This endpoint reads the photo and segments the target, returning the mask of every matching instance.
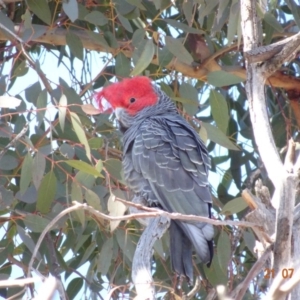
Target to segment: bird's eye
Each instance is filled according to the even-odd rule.
[[[134,98],[130,98],[129,102],[130,100],[130,103],[133,103],[137,100]]]

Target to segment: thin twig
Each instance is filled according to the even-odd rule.
[[[29,278],[15,279],[1,280],[0,283],[0,287],[7,287],[20,286],[24,286],[29,284],[34,283],[41,280],[41,279],[36,277],[34,278]]]
[[[3,156],[12,145],[25,135],[28,129],[29,125],[27,122],[24,127],[12,140],[13,141],[11,141],[4,147],[0,153],[0,160]]]
[[[113,217],[100,212],[96,210],[92,207],[86,204],[82,204],[76,201],[73,201],[73,206],[66,209],[57,215],[45,228],[42,232],[37,242],[32,255],[30,262],[29,261],[27,276],[30,277],[31,269],[32,271],[34,261],[39,248],[48,231],[64,216],[68,214],[73,211],[80,209],[86,210],[91,213],[92,216],[111,221],[119,221],[130,220],[140,218],[154,218],[160,216],[167,217],[171,219],[182,220],[197,221],[204,222],[219,226],[235,226],[252,227],[250,228],[256,227],[260,228],[259,225],[248,222],[226,220],[228,221],[221,221],[199,216],[191,215],[185,215],[177,213],[170,213],[160,210],[155,211],[157,212],[140,213],[122,216],[117,217]]]
[[[263,255],[257,260],[248,273],[245,279],[232,291],[231,296],[231,297],[236,300],[242,300],[250,284],[253,279],[263,268],[273,249],[273,245],[270,245],[265,251]]]

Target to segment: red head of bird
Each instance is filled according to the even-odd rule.
[[[107,110],[107,105],[105,104],[105,100],[109,103],[111,108],[116,111],[117,116],[118,114],[118,110],[125,110],[128,114],[133,116],[141,110],[146,107],[151,106],[156,104],[158,100],[158,96],[155,92],[151,81],[148,77],[142,76],[137,77],[124,79],[123,81],[116,83],[104,88],[96,94],[96,100],[101,111]]]

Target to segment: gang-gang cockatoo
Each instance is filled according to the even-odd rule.
[[[191,214],[200,216],[211,217],[211,207],[212,203],[207,176],[210,161],[207,150],[196,131],[178,112],[172,100],[146,77],[141,76],[130,78],[106,87],[95,95],[100,108],[104,106],[103,101],[107,100],[114,111],[119,122],[119,127],[123,135],[123,164],[125,180],[135,195],[144,199],[149,206],[156,206],[168,212],[177,212],[183,214]],[[193,277],[192,252],[193,246],[200,260],[209,266],[213,256],[213,240],[214,230],[211,224],[201,222],[189,221],[171,220],[170,227],[170,250],[172,267],[179,276],[184,275],[189,282]]]

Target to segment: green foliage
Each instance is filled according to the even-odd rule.
[[[128,200],[132,197],[124,181],[121,162],[122,148],[121,136],[117,129],[114,116],[103,114],[91,116],[81,105],[93,104],[94,90],[125,77],[142,74],[151,77],[176,103],[179,111],[199,133],[206,143],[212,160],[213,217],[219,219],[241,220],[250,209],[240,195],[251,172],[261,167],[253,138],[244,84],[243,54],[240,50],[241,35],[240,24],[240,1],[220,0],[207,1],[189,0],[168,1],[164,0],[89,0],[85,1],[67,0],[26,0],[6,7],[0,6],[0,29],[1,49],[0,96],[16,96],[1,99],[0,140],[0,237],[0,279],[19,277],[25,274],[39,237],[51,220],[75,201],[88,204],[98,211],[113,216],[125,215],[127,206],[117,201],[116,197]],[[136,296],[129,284],[133,254],[143,227],[136,221],[125,222],[94,219],[85,211],[79,210],[66,215],[51,229],[47,239],[38,250],[33,267],[46,277],[51,273],[62,277],[68,299],[90,298],[101,299],[111,291],[112,298]],[[210,268],[203,266],[195,256],[195,274],[201,275],[201,285],[194,299],[203,299],[217,284],[226,284],[229,290],[235,288],[248,273],[256,259],[254,248],[256,237],[249,228],[215,227],[215,256]],[[294,0],[269,2],[269,8],[258,5],[266,42],[272,42],[289,29],[293,21],[300,27],[299,8]],[[295,132],[295,124],[283,93],[277,87],[267,88],[268,109],[277,147],[284,147],[288,136]],[[177,285],[171,269],[167,233],[154,247],[153,274],[159,299],[175,299],[173,287]],[[259,276],[252,280],[252,287],[245,299],[259,298],[263,290]],[[299,73],[299,57],[291,64],[285,66],[283,73],[288,73],[289,79]],[[182,289],[174,290],[177,296],[190,289],[184,280]],[[18,136],[28,121],[29,130]],[[13,289],[8,289],[7,298],[17,292]],[[15,46],[23,39],[24,49]],[[19,107],[13,100],[17,98],[21,100]]]

